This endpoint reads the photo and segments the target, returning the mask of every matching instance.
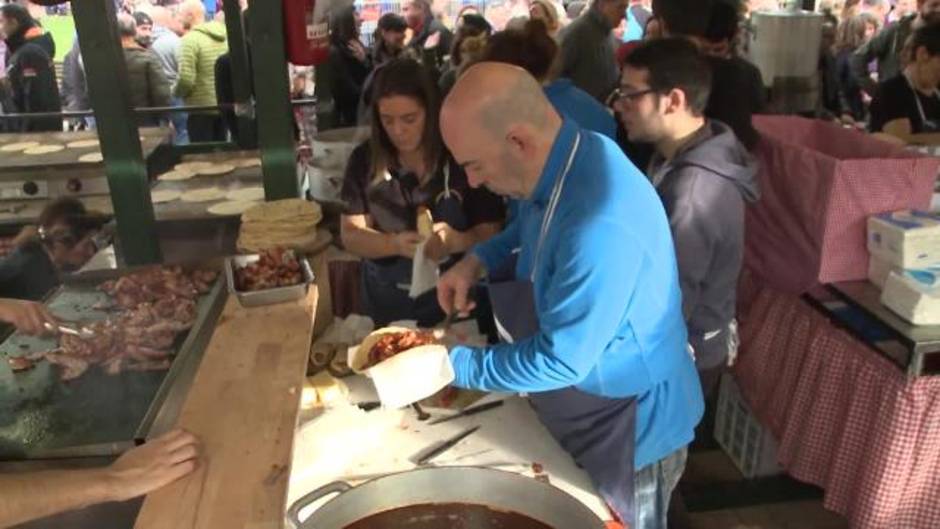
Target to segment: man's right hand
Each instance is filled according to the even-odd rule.
[[[184,430],[174,430],[126,452],[105,470],[111,499],[115,501],[123,501],[146,494],[169,484],[193,472],[198,466],[200,446],[196,437]]]
[[[475,308],[475,304],[469,297],[470,289],[475,286],[482,270],[482,263],[474,254],[469,253],[439,279],[437,290],[438,300],[443,311],[448,315],[456,312],[462,316],[467,316]]]
[[[395,248],[396,254],[402,257],[411,259],[415,257],[417,247],[423,240],[417,232],[409,231],[392,234],[393,241]]]
[[[12,324],[18,331],[32,335],[39,335],[47,332],[45,327],[46,323],[57,325],[57,320],[42,304],[30,301],[14,299],[0,299],[0,320]]]

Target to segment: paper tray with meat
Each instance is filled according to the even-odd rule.
[[[437,393],[452,383],[455,377],[446,346],[441,344],[435,332],[418,330],[401,327],[388,327],[375,331],[367,336],[360,345],[351,352],[348,364],[353,371],[371,378],[383,407],[397,408],[417,402]]]
[[[358,347],[350,359],[350,367],[355,372],[361,373],[406,351],[425,347],[436,348],[446,350],[434,332],[400,327],[385,327],[377,330],[369,334]]]

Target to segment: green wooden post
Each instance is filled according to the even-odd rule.
[[[262,0],[251,0],[249,14],[250,20],[249,35],[256,100],[259,140],[263,165],[264,186],[266,199],[273,200],[298,197],[300,192],[296,169],[296,154],[294,138],[294,123],[290,97],[287,63],[283,32],[283,10],[280,1]]]
[[[242,21],[240,3],[236,0],[224,0],[223,4],[232,72],[238,131],[239,131],[239,148],[254,148],[256,140],[251,118],[254,114],[251,89],[252,83],[245,34]],[[249,113],[242,115],[242,111]]]
[[[91,102],[94,110],[114,210],[117,222],[117,230],[124,261],[132,265],[161,262],[161,257],[146,167],[143,158],[137,122],[131,104],[127,70],[117,28],[114,0],[80,0],[72,3],[72,10],[81,48]]]

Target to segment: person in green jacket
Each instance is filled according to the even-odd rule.
[[[226,28],[222,22],[212,21],[194,24],[191,30],[182,37],[179,58],[179,76],[175,92],[177,96],[182,98],[186,106],[203,105],[216,105],[214,66],[218,58],[228,51]],[[225,141],[225,127],[221,115],[217,112],[197,112],[189,114],[187,125],[191,141]],[[185,4],[186,8],[194,11],[193,16],[197,21],[205,19],[205,11],[197,1]]]

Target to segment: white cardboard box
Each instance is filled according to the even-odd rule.
[[[883,290],[888,277],[891,272],[902,273],[904,269],[876,256],[870,256],[868,274],[869,280],[881,290]],[[940,263],[934,263],[923,268],[912,270],[910,272],[924,272],[940,274]]]
[[[890,272],[881,298],[883,304],[906,320],[916,325],[940,325],[940,273],[922,270],[908,270],[900,273],[896,272]]]
[[[918,269],[925,268],[940,261],[940,214],[909,210],[871,216],[868,220],[868,235],[867,244],[870,254],[886,261],[896,267],[904,269]]]

